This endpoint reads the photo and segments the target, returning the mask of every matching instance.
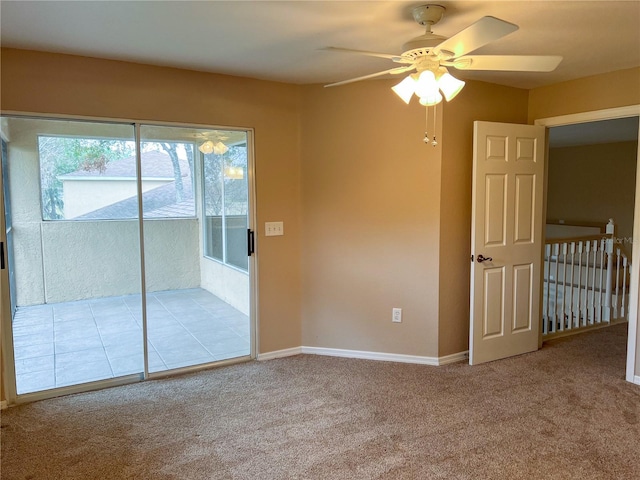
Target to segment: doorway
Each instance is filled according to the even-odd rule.
[[[14,240],[14,252],[8,255],[15,264],[15,281],[10,290],[15,299],[15,310],[3,308],[5,350],[14,374],[7,377],[9,400],[25,401],[148,378],[152,376],[249,358],[253,355],[252,288],[253,259],[247,255],[253,211],[251,130],[3,117],[3,130],[6,134],[6,202]],[[206,202],[217,195],[229,208],[212,210]],[[206,244],[222,248],[223,256],[208,256]],[[243,262],[233,260],[238,251],[244,252]]]
[[[630,275],[629,298],[627,355],[626,374],[626,380],[630,382],[637,382],[638,378],[635,374],[636,368],[636,354],[640,343],[637,338],[638,332],[638,299],[639,293],[638,288],[640,277],[640,269],[636,262],[632,262]],[[640,114],[640,105],[609,109],[535,120],[535,124],[551,128],[561,126],[583,124],[583,123],[634,117],[638,118]],[[640,143],[636,148],[636,169],[635,194],[632,232],[634,239],[640,237],[640,183],[637,178],[640,173]],[[636,138],[640,137],[640,131],[636,131]]]

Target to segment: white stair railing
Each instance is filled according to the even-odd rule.
[[[543,336],[546,336],[626,319],[628,314],[628,280],[631,264],[628,256],[623,247],[616,243],[613,220],[607,225],[606,236],[601,235],[566,239],[548,240],[545,246],[543,294]]]

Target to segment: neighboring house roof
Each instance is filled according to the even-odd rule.
[[[174,181],[142,193],[142,199],[144,218],[182,217],[195,215],[195,207],[193,187],[188,161],[180,159],[183,189],[183,201],[176,203],[176,185]],[[111,219],[138,218],[138,197],[134,196],[73,218],[82,220],[97,219]],[[142,153],[142,178],[163,178],[174,179],[173,168],[169,155],[162,152],[153,151]],[[135,157],[128,157],[121,160],[108,163],[105,172],[89,171],[80,170],[60,177],[74,177],[78,179],[85,177],[127,178],[136,178],[135,163]]]
[[[176,203],[176,195],[175,182],[163,185],[147,191],[142,194],[142,201],[144,214],[144,218],[181,217],[195,215],[195,206],[192,183],[191,181],[186,181],[183,177],[183,202]],[[134,218],[138,218],[138,200],[137,196],[133,196],[121,201],[82,215],[74,218],[79,220],[100,219],[111,219]]]
[[[107,163],[103,173],[96,169],[86,170],[80,169],[75,171],[58,177],[60,180],[71,179],[79,179],[83,177],[128,178],[136,178],[136,156],[131,156],[118,160],[114,160]],[[142,177],[163,178],[174,178],[174,174],[172,162],[170,156],[164,152],[156,151],[150,151],[141,153],[141,159]],[[180,159],[179,161],[182,177],[189,176],[190,171],[187,159]]]

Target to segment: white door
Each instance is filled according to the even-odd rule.
[[[537,126],[482,122],[474,122],[474,149],[472,211],[472,246],[470,329],[470,352],[469,363],[473,365],[533,351],[538,348],[542,254],[544,160],[545,156],[545,127]]]

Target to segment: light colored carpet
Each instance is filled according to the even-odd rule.
[[[624,382],[626,325],[622,325],[551,342],[538,352],[471,368],[465,363],[435,367],[303,355],[282,359],[231,366],[188,375],[38,402],[5,410],[2,414],[2,479],[477,479],[640,479],[640,387]]]

